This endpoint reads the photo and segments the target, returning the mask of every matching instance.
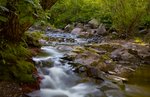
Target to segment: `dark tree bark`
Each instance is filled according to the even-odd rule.
[[[49,9],[58,1],[56,0],[41,0],[40,5],[41,3],[41,5],[44,10]]]

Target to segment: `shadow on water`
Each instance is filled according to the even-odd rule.
[[[129,79],[129,81],[127,85],[126,83],[126,87],[125,89],[127,97],[150,97],[150,65],[144,65],[138,68],[137,69]]]

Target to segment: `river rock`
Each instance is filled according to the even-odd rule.
[[[72,34],[79,35],[83,30],[84,29],[78,28],[74,28],[71,32]]]
[[[61,45],[56,47],[58,50],[63,52],[64,51],[70,51],[74,48],[70,46]]]
[[[91,20],[87,23],[89,24],[93,27],[91,28],[97,28],[99,24],[98,20],[94,19]]]
[[[90,24],[85,24],[83,28],[85,29],[83,30],[92,29],[92,25]]]
[[[81,23],[78,23],[74,26],[77,28],[83,28],[85,26]]]
[[[127,49],[122,48],[118,48],[120,49],[117,49],[111,53],[111,58],[114,60],[122,61],[120,60],[127,61],[137,61],[137,58],[133,55],[129,53]]]
[[[113,83],[109,81],[104,81],[101,85],[100,83],[100,87],[99,85],[100,90],[104,91],[111,90],[121,90],[121,89],[118,85]]]
[[[100,25],[97,30],[97,33],[95,34],[100,35],[106,35],[107,33],[106,29],[104,25],[105,24],[100,24]]]
[[[129,43],[124,44],[123,47],[124,47],[129,50],[127,51],[132,54],[138,58],[139,58],[139,60],[143,61],[145,63],[150,63],[150,59],[149,61],[150,57],[150,47],[149,47],[145,45],[134,44],[129,42]]]
[[[73,30],[73,25],[69,24],[65,26],[64,31],[67,32],[71,32],[72,28]]]
[[[103,92],[105,93],[107,97],[125,97],[124,93],[120,90],[110,90]]]
[[[43,39],[40,39],[39,42],[40,44],[45,45],[49,43],[45,40]]]

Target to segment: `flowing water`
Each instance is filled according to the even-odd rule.
[[[64,42],[54,42],[49,44],[53,44],[53,46],[44,46],[41,48],[42,52],[37,56],[33,57],[33,61],[35,61],[39,75],[43,78],[40,85],[40,90],[38,90],[28,94],[31,97],[150,97],[150,74],[148,73],[150,69],[150,66],[144,67],[142,67],[136,71],[131,79],[130,79],[128,84],[125,84],[125,88],[124,89],[120,89],[117,85],[110,82],[105,81],[105,82],[99,85],[96,85],[90,82],[84,83],[79,83],[81,79],[81,78],[76,75],[73,71],[73,67],[69,64],[67,62],[63,62],[61,58],[65,55],[63,54],[69,53],[70,49],[60,50],[56,47],[59,45],[70,45],[70,47],[73,45],[80,45],[85,43],[87,42],[83,39],[77,38],[75,35],[58,33],[49,33],[48,36],[62,38]],[[101,91],[103,90],[97,87],[102,87],[106,85],[108,85],[105,87],[112,87],[110,86],[117,87],[111,90],[107,90]],[[70,39],[75,41],[71,42],[65,41]]]
[[[67,54],[67,51],[59,51],[56,47],[50,46],[43,46],[41,49],[42,51],[40,55],[36,57],[33,57],[33,61],[35,61],[37,68],[38,71],[40,76],[44,78],[43,79],[41,82],[40,86],[40,90],[38,90],[28,94],[31,97],[100,97],[101,94],[99,90],[95,87],[98,87],[92,83],[79,83],[80,78],[72,71],[73,68],[66,62],[61,62],[61,59],[66,52]],[[54,34],[50,36],[59,37],[68,37],[68,36],[60,34]],[[62,41],[60,44],[60,42],[56,44],[58,45],[62,45]],[[48,66],[44,66],[44,63],[50,63],[46,65]],[[69,35],[69,37],[73,37],[74,38],[76,37],[72,35],[72,36]],[[84,43],[84,41],[80,41],[80,43]],[[72,45],[72,43],[68,43],[71,45]],[[77,38],[76,41],[79,41]]]

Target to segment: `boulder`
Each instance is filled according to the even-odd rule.
[[[73,25],[69,24],[65,26],[64,31],[67,32],[71,32],[72,28],[73,30]]]
[[[107,33],[106,29],[104,25],[105,24],[100,24],[100,25],[97,30],[97,33],[95,34],[100,35],[106,35]]]
[[[135,57],[135,56],[129,53],[127,49],[121,48],[119,48],[117,49],[112,52],[111,53],[111,58],[114,60],[119,61],[123,60],[121,61],[127,61],[131,62],[139,60]]]
[[[43,39],[39,39],[39,43],[43,45],[45,45],[49,43],[47,41]]]
[[[83,28],[85,29],[83,30],[92,29],[92,25],[90,24],[85,24]]]
[[[74,28],[71,32],[71,34],[79,35],[83,30],[84,29],[78,28]]]
[[[144,62],[142,63],[148,63],[149,65],[150,61],[149,58],[150,60],[150,47],[143,45],[138,44],[134,44],[129,42],[129,43],[124,44],[123,47],[124,47],[129,50],[128,51],[128,52],[133,55],[137,57],[138,58],[140,58],[138,59]],[[134,60],[133,59],[133,61],[134,61]]]
[[[98,27],[99,23],[98,20],[94,19],[91,20],[87,23],[90,24],[93,29],[94,27],[94,29]]]
[[[85,26],[81,23],[78,23],[74,26],[77,28],[83,28]]]

